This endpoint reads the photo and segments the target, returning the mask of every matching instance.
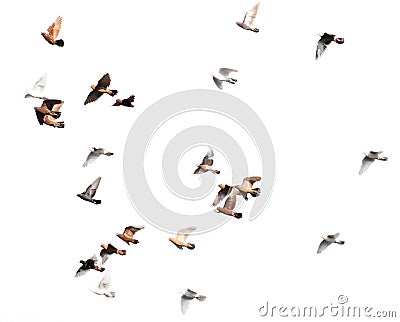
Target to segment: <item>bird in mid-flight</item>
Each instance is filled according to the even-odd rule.
[[[242,22],[236,22],[237,25],[242,28],[246,30],[249,30],[254,32],[257,33],[259,32],[259,29],[252,26],[256,17],[259,7],[260,3],[257,3],[253,8],[246,12],[246,13]]]
[[[237,188],[233,188],[225,202],[224,206],[222,207],[217,207],[216,212],[222,213],[227,215],[232,216],[238,219],[242,218],[242,213],[238,213],[234,211],[236,204],[237,195],[239,194],[239,190]]]
[[[226,82],[232,84],[236,84],[237,80],[237,79],[230,77],[230,73],[234,72],[238,72],[237,70],[228,68],[220,68],[219,71],[219,75],[213,74],[210,75],[213,77],[213,80],[217,87],[221,90],[223,90],[223,83]]]
[[[102,266],[112,254],[118,254],[122,256],[126,255],[126,250],[120,250],[113,246],[113,245],[109,243],[110,244],[101,244],[102,249],[100,252],[100,256],[102,260]]]
[[[201,174],[209,171],[213,173],[214,174],[219,174],[220,172],[221,171],[212,169],[213,162],[213,158],[214,154],[212,148],[209,148],[208,152],[207,153],[204,157],[201,164],[196,164],[197,168],[194,172],[194,174]]]
[[[50,44],[52,45],[56,45],[60,47],[64,47],[64,43],[63,39],[56,39],[58,36],[61,29],[62,19],[60,15],[52,24],[48,27],[47,32],[41,32],[41,34],[46,41]]]
[[[113,106],[120,106],[120,105],[128,107],[134,107],[133,103],[135,99],[135,97],[136,96],[132,95],[125,99],[117,99]]]
[[[119,233],[115,235],[125,242],[129,245],[131,243],[135,244],[139,243],[139,241],[133,238],[134,234],[138,231],[144,229],[144,226],[127,226],[126,228],[125,226],[124,232],[121,234]]]
[[[104,150],[106,149],[100,148],[98,148],[92,147],[88,149],[91,151],[87,157],[86,161],[84,162],[83,167],[87,167],[88,165],[89,164],[93,162],[101,155],[112,156],[113,154],[114,153]]]
[[[344,42],[344,38],[338,38],[334,35],[326,33],[324,33],[320,38],[318,42],[316,52],[316,56],[315,58],[316,60],[321,57],[321,56],[325,51],[327,47],[332,41],[339,44],[343,44]]]
[[[234,187],[238,189],[239,190],[239,194],[243,196],[243,198],[247,201],[248,199],[247,194],[249,193],[254,197],[258,197],[260,194],[260,188],[253,188],[253,184],[261,180],[261,177],[257,176],[253,176],[251,177],[245,177],[241,185],[235,185]]]
[[[317,251],[318,255],[320,253],[333,243],[342,244],[346,243],[345,242],[337,239],[339,237],[340,233],[337,233],[333,235],[327,235],[326,237],[322,236],[323,239],[320,244]]]
[[[185,315],[187,311],[190,303],[193,299],[196,299],[202,302],[203,301],[206,299],[206,296],[198,294],[198,293],[189,289],[188,289],[184,292],[180,294],[182,294],[181,299],[181,312]]]
[[[105,273],[98,286],[97,289],[92,289],[92,292],[99,295],[103,295],[109,298],[114,298],[115,296],[115,292],[113,292],[109,291],[110,286],[111,282],[111,277],[108,269]]]
[[[370,151],[368,154],[364,153],[365,157],[363,158],[361,167],[359,173],[359,175],[362,175],[369,167],[375,160],[383,161],[387,161],[389,159],[386,157],[379,156],[384,152],[382,151]]]
[[[185,247],[191,250],[195,248],[195,244],[186,242],[188,235],[195,230],[196,230],[196,227],[192,226],[190,227],[184,228],[179,230],[175,238],[169,238],[169,242],[170,240],[177,248],[182,249]]]
[[[85,191],[79,194],[77,194],[77,196],[86,201],[96,204],[101,204],[101,200],[98,200],[93,198],[95,195],[101,179],[101,177],[98,177],[93,183],[89,185]]]
[[[98,260],[96,255],[93,255],[92,257],[85,261],[84,260],[80,260],[81,266],[77,271],[75,275],[75,277],[81,276],[85,274],[88,271],[92,269],[92,270],[96,270],[101,272],[104,271],[104,268],[99,267],[97,264]]]
[[[92,90],[87,97],[84,103],[84,105],[95,101],[98,99],[105,93],[111,96],[115,96],[118,92],[117,90],[112,90],[107,88],[110,86],[111,80],[110,76],[107,72],[98,82],[97,85],[91,85]]]
[[[60,110],[64,103],[62,100],[54,99],[47,99],[43,101],[41,107],[34,107],[38,122],[41,125],[45,124],[57,128],[64,128],[64,121],[55,121],[60,117],[61,113]]]

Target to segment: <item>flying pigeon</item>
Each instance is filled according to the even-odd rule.
[[[228,195],[229,195],[232,189],[232,187],[226,184],[220,184],[218,185],[220,189],[212,204],[214,207],[220,202]]]
[[[102,260],[102,266],[112,254],[117,254],[122,255],[120,256],[126,255],[126,250],[120,250],[115,247],[111,244],[110,243],[108,244],[101,244],[102,249],[100,252],[100,256]]]
[[[103,295],[109,298],[114,298],[115,296],[115,292],[111,292],[108,290],[110,286],[111,282],[111,277],[109,271],[110,270],[107,270],[104,275],[102,279],[99,284],[97,289],[92,289],[92,292],[99,295]]]
[[[225,202],[224,207],[217,207],[216,212],[222,213],[227,215],[232,216],[238,219],[242,218],[242,213],[233,212],[236,205],[237,194],[239,194],[239,190],[237,188],[233,188],[231,191],[230,195],[228,197]]]
[[[97,200],[93,198],[95,195],[101,179],[101,177],[99,177],[90,185],[89,185],[85,191],[79,194],[77,194],[77,196],[86,201],[96,204],[101,204],[101,200]]]
[[[254,20],[256,17],[260,3],[257,3],[254,7],[247,12],[246,13],[242,22],[236,22],[237,25],[242,28],[246,30],[250,30],[256,33],[258,33],[260,29],[253,27]]]
[[[170,240],[174,245],[180,249],[184,249],[182,248],[185,247],[191,250],[195,248],[195,244],[186,242],[188,235],[195,230],[196,230],[196,227],[192,226],[190,227],[184,228],[178,231],[178,232],[175,238],[169,238],[169,242]]]
[[[321,57],[321,56],[325,51],[328,45],[333,41],[336,43],[341,44],[345,43],[344,42],[344,38],[336,38],[336,36],[331,34],[324,33],[319,39],[316,51],[316,56],[315,58],[316,60]]]
[[[43,91],[46,85],[47,77],[47,73],[46,73],[36,82],[31,90],[27,90],[25,97],[26,98],[37,98],[46,100],[48,99],[43,96],[42,95]]]
[[[101,97],[104,93],[106,93],[111,96],[115,96],[118,92],[117,90],[111,90],[107,88],[110,86],[111,80],[110,76],[107,72],[98,82],[97,85],[91,85],[92,90],[87,97],[84,103],[84,105],[95,101]]]
[[[86,161],[84,162],[83,167],[87,167],[88,165],[89,164],[93,162],[101,155],[112,156],[114,153],[107,151],[105,149],[101,148],[98,148],[92,147],[88,149],[91,151],[87,157]]]
[[[187,311],[191,300],[196,299],[202,302],[203,301],[206,299],[206,296],[198,294],[198,293],[193,291],[189,289],[187,289],[183,294],[182,292],[181,301],[181,308],[182,314],[186,314]]]
[[[116,236],[123,240],[125,242],[129,245],[130,245],[130,243],[136,244],[140,242],[139,241],[133,238],[134,234],[138,231],[145,228],[143,227],[145,226],[127,226],[122,234],[116,234]]]
[[[340,234],[338,233],[337,233],[333,235],[327,235],[326,237],[322,236],[323,239],[319,246],[317,253],[319,254],[320,253],[333,243],[342,244],[346,243],[345,242],[337,239],[338,238]]]
[[[34,107],[37,118],[40,125],[46,124],[53,127],[60,128],[64,128],[64,121],[59,122],[55,119],[59,118],[61,114],[60,110],[64,103],[62,100],[52,99],[45,99],[40,107]]]
[[[219,69],[219,73],[218,75],[212,74],[211,75],[213,78],[214,83],[215,83],[220,90],[223,90],[223,82],[231,83],[232,84],[236,84],[237,80],[238,79],[236,79],[229,77],[230,73],[233,72],[238,72],[237,70],[228,68],[221,68]]]
[[[128,107],[134,107],[133,103],[135,99],[135,97],[136,96],[132,95],[125,99],[117,99],[113,106],[120,106],[120,105]]]
[[[91,269],[96,270],[101,272],[105,269],[98,266],[97,265],[98,260],[96,255],[93,255],[92,257],[85,261],[84,260],[80,260],[81,266],[76,273],[75,276],[76,277],[84,275],[87,271]]]
[[[233,186],[239,190],[239,194],[243,196],[243,198],[247,201],[248,199],[247,194],[249,193],[254,197],[258,197],[260,193],[260,188],[254,188],[253,190],[253,184],[261,180],[261,177],[257,176],[254,176],[250,177],[245,177],[241,185],[239,185]]]
[[[362,165],[359,172],[359,175],[362,175],[369,167],[375,160],[386,161],[389,159],[387,157],[383,157],[379,156],[384,152],[382,151],[370,151],[368,154],[364,153],[365,156],[362,161]]]
[[[220,172],[219,170],[215,170],[210,167],[213,165],[213,158],[214,154],[212,149],[210,147],[209,149],[201,164],[196,164],[197,168],[194,172],[194,174],[200,174],[210,171],[215,174],[219,174]]]
[[[63,39],[55,39],[58,37],[61,27],[62,21],[62,17],[60,16],[48,27],[47,32],[41,32],[41,34],[46,41],[50,44],[52,45],[56,45],[60,47],[64,47],[64,43]]]

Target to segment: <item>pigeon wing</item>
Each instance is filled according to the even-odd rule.
[[[58,36],[61,29],[62,19],[62,17],[60,16],[52,23],[53,24],[49,26],[47,30],[49,34],[53,40],[54,41]]]
[[[215,198],[213,203],[212,206],[216,206],[219,203],[231,192],[232,189],[233,188],[225,184],[225,188],[220,190]]]
[[[92,90],[87,97],[84,103],[85,106],[87,104],[95,101],[103,95],[103,92],[100,92],[96,90]]]
[[[317,45],[316,54],[316,58],[314,59],[318,59],[325,51],[327,47],[327,45],[321,40],[319,40]]]
[[[188,309],[190,305],[190,300],[192,299],[190,299],[184,295],[182,295],[181,298],[181,310],[182,314],[186,314]]]
[[[36,116],[38,121],[40,125],[43,125],[44,123],[44,118],[45,114],[42,113],[35,109]]]
[[[110,286],[111,282],[111,278],[110,274],[108,270],[107,269],[103,277],[98,286],[99,289],[108,290]]]
[[[87,167],[87,165],[95,161],[99,156],[100,155],[94,152],[92,150],[88,155],[85,162],[84,161],[83,167]]]
[[[236,205],[236,201],[238,192],[239,192],[237,188],[233,188],[229,196],[225,202],[224,207],[225,208],[232,210],[234,209]]]
[[[96,191],[99,185],[101,178],[102,177],[98,177],[91,185],[89,185],[85,192],[85,196],[86,195],[92,198],[96,193]]]
[[[196,228],[195,226],[191,226],[191,227],[184,228],[178,231],[177,236],[177,238],[183,241],[187,241],[186,240],[189,234],[195,230],[196,230]]]
[[[127,227],[126,227],[124,231],[124,235],[128,236],[129,237],[133,237],[134,234],[138,231],[144,228],[144,226],[129,226]]]
[[[242,185],[249,189],[251,189],[254,183],[261,180],[261,177],[257,176],[254,176],[250,177],[245,177],[243,180]]]
[[[248,26],[252,26],[255,18],[256,18],[257,13],[259,8],[260,3],[257,3],[254,7],[247,12],[244,18],[243,23],[247,25]]]
[[[359,175],[362,175],[369,167],[374,161],[374,159],[372,159],[367,156],[365,156],[362,161],[362,163],[359,173]]]
[[[328,247],[331,243],[325,240],[323,240],[320,244],[318,249],[317,251],[318,255],[320,253]]]
[[[221,90],[223,90],[223,88],[222,81],[217,78],[214,76],[213,75],[213,80],[217,87]]]
[[[220,68],[219,71],[219,73],[225,77],[228,77],[231,72],[238,72],[237,70],[228,68]]]
[[[110,85],[111,81],[110,75],[107,72],[98,82],[97,87],[96,85],[97,90],[99,88],[106,88]]]
[[[210,147],[209,150],[206,155],[203,159],[202,164],[211,166],[212,164],[213,166],[213,158],[214,154],[212,149]]]

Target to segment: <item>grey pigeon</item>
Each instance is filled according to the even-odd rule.
[[[181,310],[183,314],[186,314],[187,311],[190,303],[193,299],[196,299],[202,302],[203,301],[206,299],[206,296],[198,294],[198,293],[193,291],[189,289],[187,289],[184,293],[180,293],[182,294],[181,299]]]
[[[223,90],[223,83],[226,82],[232,84],[236,84],[237,80],[237,79],[232,78],[228,75],[233,72],[238,72],[237,70],[228,68],[221,68],[219,69],[219,73],[218,75],[214,74],[211,74],[212,77],[214,82],[220,90]]]
[[[93,162],[101,155],[112,156],[114,153],[107,151],[105,149],[101,148],[98,148],[92,147],[88,149],[91,151],[87,157],[86,161],[84,162],[83,167],[87,167],[88,165],[89,164]]]
[[[382,151],[370,151],[368,154],[364,153],[365,157],[363,158],[361,167],[359,173],[359,175],[362,175],[369,167],[375,160],[386,161],[389,159],[387,157],[383,157],[379,156],[384,152]]]
[[[343,44],[344,42],[344,38],[337,38],[335,35],[324,33],[320,38],[317,45],[316,54],[315,58],[316,60],[321,57],[321,56],[325,51],[327,47],[332,41],[339,44]]]
[[[333,243],[342,244],[346,243],[345,242],[337,239],[338,238],[340,234],[338,233],[337,233],[333,235],[327,235],[326,237],[322,236],[323,239],[319,246],[317,253],[319,254],[320,253]]]
[[[101,179],[101,177],[99,177],[90,185],[89,185],[85,191],[79,194],[77,194],[77,196],[86,201],[96,204],[101,204],[101,200],[98,200],[93,198],[95,195]]]

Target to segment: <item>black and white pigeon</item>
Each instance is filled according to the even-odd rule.
[[[85,261],[86,260],[80,260],[81,266],[77,271],[75,275],[75,277],[78,277],[83,275],[90,270],[96,270],[101,272],[105,269],[97,265],[98,261],[98,259],[96,255],[93,255],[93,256]]]
[[[315,58],[316,60],[320,58],[321,56],[325,51],[327,47],[332,41],[338,44],[343,44],[344,42],[344,38],[338,38],[334,35],[326,33],[325,33],[321,36],[320,34],[320,38],[317,45],[316,54]]]
[[[380,155],[384,152],[382,151],[370,151],[368,154],[364,153],[365,157],[363,158],[361,167],[359,173],[359,175],[362,175],[369,167],[375,160],[386,161],[389,159],[387,157],[383,157]]]
[[[180,294],[182,294],[181,299],[181,308],[182,314],[186,314],[187,311],[190,303],[193,299],[196,299],[202,302],[203,301],[206,299],[206,296],[198,294],[198,293],[193,291],[189,289],[188,289],[184,292]]]
[[[98,148],[92,147],[88,149],[91,151],[88,155],[86,160],[83,165],[83,167],[87,167],[88,165],[89,164],[93,162],[101,155],[112,156],[114,153],[108,151],[102,148]]]
[[[339,237],[340,233],[337,233],[333,235],[327,235],[326,237],[322,236],[323,240],[321,242],[317,251],[318,255],[320,253],[333,243],[342,244],[346,243],[345,242],[337,239]]]
[[[77,196],[86,201],[96,204],[101,204],[101,200],[98,200],[93,198],[95,195],[101,179],[101,177],[99,177],[90,185],[89,185],[85,191],[79,194],[77,194]]]
[[[228,68],[220,68],[218,74],[211,74],[211,75],[213,78],[213,80],[217,87],[221,90],[223,90],[223,83],[226,82],[232,84],[236,84],[237,80],[237,79],[230,77],[230,73],[234,72],[238,72],[237,70]]]

